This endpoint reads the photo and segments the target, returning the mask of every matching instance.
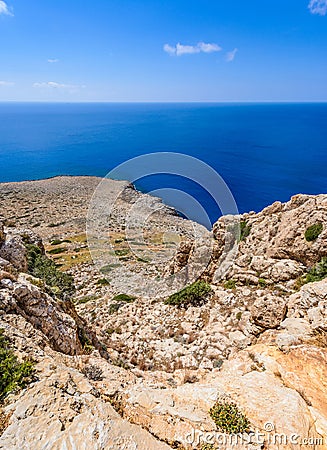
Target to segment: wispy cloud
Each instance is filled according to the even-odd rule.
[[[209,53],[218,52],[222,50],[220,46],[214,43],[208,43],[200,42],[195,45],[185,45],[178,43],[174,46],[167,44],[164,45],[163,50],[169,54],[173,56],[180,56],[186,54],[194,54],[202,52],[205,53]]]
[[[238,50],[236,47],[235,49],[231,51],[226,53],[226,61],[228,62],[232,62],[235,58],[236,54],[238,51]]]
[[[56,63],[60,62],[59,61],[59,59],[53,58],[54,59],[51,58],[46,61],[51,64]]]
[[[327,0],[310,0],[310,2],[308,6],[309,9],[312,14],[317,14],[323,16],[325,16],[327,13]]]
[[[3,86],[5,87],[10,86],[14,86],[14,83],[12,82],[4,81],[0,81],[0,87]]]
[[[0,0],[0,15],[3,14],[13,16],[13,14],[11,10],[10,11],[5,1]]]
[[[66,90],[72,93],[78,92],[79,90],[84,88],[86,87],[85,85],[81,85],[67,84],[50,81],[46,82],[37,82],[33,84],[34,89],[35,88],[42,88],[58,90]]]

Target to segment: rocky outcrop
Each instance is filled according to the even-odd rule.
[[[40,281],[20,272],[26,268],[25,243],[32,243],[42,249],[42,243],[26,230],[23,235],[12,227],[6,228],[7,237],[0,225],[0,326],[11,341],[19,358],[31,357],[37,361],[37,377],[27,389],[7,397],[3,412],[7,418],[0,444],[1,448],[41,449],[45,448],[126,449],[166,449],[202,450],[201,445],[190,445],[189,438],[195,429],[203,433],[217,431],[208,411],[218,399],[233,402],[248,419],[253,431],[264,432],[264,448],[302,448],[289,441],[276,446],[268,442],[271,434],[298,435],[300,440],[316,439],[316,448],[326,449],[327,443],[322,441],[327,432],[327,352],[327,280],[304,284],[306,271],[326,254],[326,225],[327,195],[309,196],[299,195],[286,204],[276,203],[261,212],[221,218],[213,229],[214,240],[209,232],[197,248],[188,232],[182,233],[179,249],[170,263],[165,265],[165,274],[177,274],[190,264],[190,274],[210,256],[212,260],[203,275],[213,291],[199,305],[180,308],[164,303],[164,298],[151,299],[142,297],[114,300],[113,295],[125,292],[126,278],[121,278],[119,292],[114,291],[109,274],[105,281],[88,260],[70,270],[76,276],[77,294],[73,302],[61,302],[48,295]],[[65,217],[63,204],[68,194],[72,194],[86,183],[84,202],[96,180],[84,178],[75,186],[71,179],[66,188],[59,185],[64,179],[24,184],[23,192],[39,198],[41,186],[46,199],[60,197],[60,217],[40,210],[51,226],[37,226],[45,237],[66,238],[65,231],[76,229],[76,221],[61,225]],[[119,223],[127,205],[139,195],[127,182],[116,217]],[[157,217],[169,227],[182,226],[182,220],[162,206]],[[322,223],[322,231],[312,240],[305,239],[306,228],[317,223]],[[85,326],[90,344],[86,353],[81,346],[81,330]],[[128,244],[119,234],[114,236],[123,258]],[[226,255],[231,256],[229,271],[222,277],[221,263]],[[238,246],[235,231],[235,223],[242,223]],[[13,193],[19,192],[19,184],[5,186]],[[147,197],[146,205],[150,208],[159,203]],[[149,275],[155,266],[147,262],[144,268]],[[80,213],[78,227],[84,223]],[[75,243],[70,243],[73,257]],[[151,222],[146,228],[151,234]]]
[[[306,268],[310,267],[327,255],[327,195],[312,196],[308,195],[296,195],[288,203],[277,202],[258,213],[244,214],[233,220],[241,224],[239,248],[234,263],[225,277],[244,282],[258,284],[260,279],[264,279],[267,283],[274,282],[286,282],[297,278],[304,272]],[[226,218],[222,217],[214,226],[213,231],[217,248],[221,248],[226,238]],[[310,242],[306,240],[305,233],[308,228],[316,224],[322,224],[322,230],[318,237]],[[215,273],[217,261],[215,258],[211,268],[211,273]]]

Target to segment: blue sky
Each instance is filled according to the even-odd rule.
[[[225,102],[292,101],[327,101],[327,0],[144,0],[96,0],[82,2],[75,0],[0,0],[0,101],[183,101]]]

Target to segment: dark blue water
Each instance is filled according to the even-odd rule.
[[[14,181],[45,178],[61,174],[104,176],[117,165],[133,157],[152,152],[180,152],[199,158],[213,167],[225,180],[234,196],[240,211],[259,210],[276,200],[286,201],[296,193],[327,193],[327,104],[86,104],[9,104],[1,103],[0,108],[0,181]],[[176,176],[150,176],[136,183],[137,187],[146,191],[162,187],[172,187],[186,191],[202,202],[213,222],[221,213],[209,195],[192,182]]]

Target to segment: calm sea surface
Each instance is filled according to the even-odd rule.
[[[257,211],[276,200],[286,201],[296,193],[327,193],[327,104],[102,104],[38,104],[0,103],[0,181],[15,181],[46,178],[58,175],[91,175],[104,176],[117,165],[135,156],[155,152],[173,152],[184,153],[198,158],[209,164],[224,178],[235,198],[240,212],[252,210]],[[220,214],[219,209],[210,196],[196,184],[178,176],[157,175],[144,178],[137,182],[135,186],[144,191],[167,187],[183,190],[201,202],[214,222]],[[167,201],[173,204],[173,198]]]

